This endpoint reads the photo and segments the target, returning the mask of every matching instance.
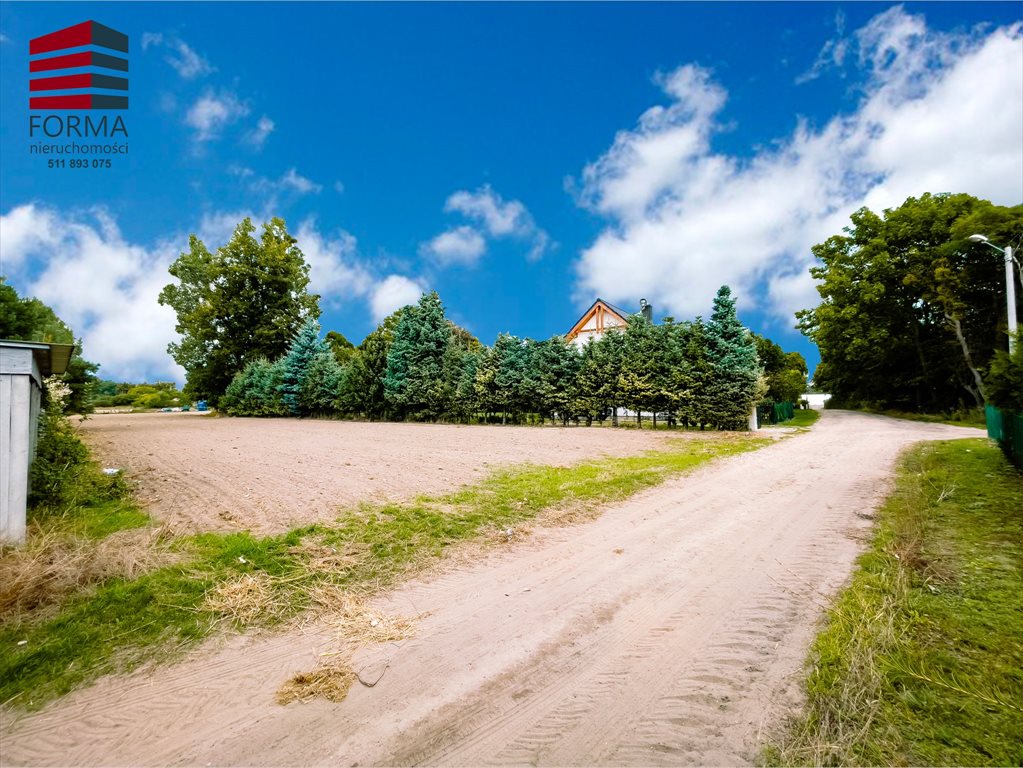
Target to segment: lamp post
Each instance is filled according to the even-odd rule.
[[[993,244],[985,235],[975,234],[967,238],[970,242],[982,243],[1003,254],[1004,256],[1006,287],[1006,295],[1009,341],[1009,354],[1013,353],[1015,346],[1015,338],[1017,327],[1014,274],[1012,267],[1013,263],[1012,250],[1011,246],[1007,246],[1003,249]]]

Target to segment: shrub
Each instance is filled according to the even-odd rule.
[[[1019,331],[1016,337],[1015,349],[1011,355],[1002,350],[996,352],[989,369],[986,382],[987,395],[989,403],[1002,410],[1023,414],[1023,331]]]

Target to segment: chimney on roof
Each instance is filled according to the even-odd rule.
[[[640,299],[640,313],[642,316],[648,323],[653,324],[653,318],[652,305],[649,304],[646,299]]]

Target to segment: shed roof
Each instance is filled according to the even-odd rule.
[[[74,351],[75,344],[64,344],[0,339],[0,346],[11,348],[30,349],[42,376],[61,375],[65,373]]]

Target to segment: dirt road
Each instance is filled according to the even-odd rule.
[[[664,432],[600,429],[473,426],[316,420],[217,418],[191,413],[114,414],[96,415],[82,422],[78,428],[105,466],[125,468],[137,487],[137,495],[156,518],[183,535],[200,530],[250,530],[262,533],[280,533],[303,525],[334,520],[338,507],[365,501],[405,500],[424,493],[446,492],[484,477],[495,467],[526,462],[566,465],[597,455],[628,455],[659,447],[670,436]]]
[[[314,667],[316,652],[333,646],[325,629],[287,636],[235,638],[224,647],[197,653],[183,663],[122,679],[108,679],[43,711],[3,726],[4,762],[37,764],[356,765],[391,764],[740,764],[751,760],[765,731],[798,701],[798,674],[822,606],[848,576],[872,511],[883,496],[899,450],[917,440],[979,436],[978,430],[910,423],[851,413],[826,412],[816,428],[752,454],[733,457],[611,507],[595,523],[546,531],[481,561],[402,588],[380,607],[404,615],[426,613],[415,639],[360,651],[355,660],[366,681],[383,674],[375,688],[356,684],[343,703],[274,704],[273,692],[288,675]]]

